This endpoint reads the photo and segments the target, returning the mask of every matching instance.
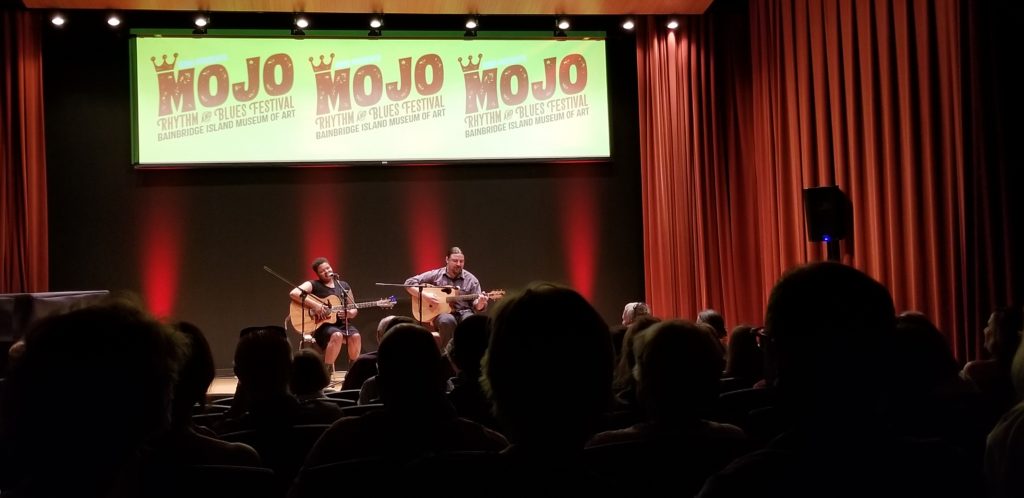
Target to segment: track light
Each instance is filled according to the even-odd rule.
[[[567,18],[556,18],[556,26],[552,36],[557,37],[566,37],[567,35],[566,30],[570,29],[570,24]]]
[[[195,28],[193,32],[194,35],[203,35],[207,34],[207,29],[209,22],[209,17],[204,14],[198,14],[194,20]]]
[[[679,25],[678,21],[675,19],[670,19],[667,23],[666,25],[668,29],[675,30]]]
[[[634,19],[628,18],[623,22],[622,27],[624,30],[631,31],[635,28],[635,24],[633,20]]]
[[[51,23],[57,27],[61,27],[65,24],[66,20],[60,13],[55,13],[51,18]]]
[[[370,29],[367,36],[372,37],[378,37],[382,36],[382,30],[381,30],[383,23],[381,18],[376,16],[371,18],[369,23]]]
[[[108,17],[107,22],[107,24],[112,27],[118,27],[121,23],[121,19],[116,14],[112,14]]]
[[[478,23],[476,17],[469,17],[466,21],[465,26],[466,30],[464,34],[465,37],[476,37],[477,33]]]
[[[291,33],[294,36],[304,36],[305,34],[304,30],[309,27],[309,21],[303,15],[295,17]]]

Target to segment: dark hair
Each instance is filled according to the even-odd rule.
[[[995,317],[995,324],[997,329],[994,336],[994,347],[992,352],[995,359],[1000,362],[1001,366],[1008,369],[1012,361],[1018,347],[1021,342],[1021,330],[1024,326],[1024,314],[1021,306],[1009,306],[996,309],[993,313]]]
[[[205,405],[207,391],[215,376],[215,365],[210,346],[202,332],[195,324],[183,321],[176,324],[176,329],[186,340],[187,348],[174,390],[172,420],[175,424],[189,423],[192,407],[196,404]]]
[[[715,337],[719,339],[726,337],[727,333],[724,317],[720,313],[713,309],[707,309],[700,312],[696,321],[698,324],[703,323],[710,325],[713,329]]]
[[[746,380],[753,381],[761,379],[764,374],[764,356],[759,344],[757,330],[749,325],[739,325],[732,330],[729,336],[727,349],[725,377],[734,377]]]
[[[856,268],[833,262],[819,262],[796,268],[788,272],[775,284],[768,301],[765,324],[770,364],[777,368],[779,392],[790,401],[821,407],[844,400],[846,404],[870,405],[869,399],[878,395],[884,369],[880,367],[887,359],[884,353],[895,331],[896,315],[891,295],[884,286]]]
[[[465,318],[455,328],[453,332],[452,347],[449,356],[453,364],[460,370],[479,373],[481,367],[480,363],[486,351],[490,335],[490,320],[486,315],[474,314]]]
[[[651,417],[660,421],[676,421],[700,418],[708,414],[718,397],[718,386],[724,364],[714,336],[705,332],[693,322],[678,320],[671,320],[658,323],[646,330],[637,344],[638,397]]]
[[[265,326],[252,326],[243,328],[239,334],[240,339],[253,334],[269,334],[278,336],[287,340],[288,336],[286,331],[283,326],[270,325]]]
[[[447,252],[446,257],[447,258],[454,254],[464,254],[460,247],[455,246],[453,246],[449,248]]]
[[[502,300],[493,312],[490,342],[482,364],[483,370],[482,386],[494,404],[495,413],[512,440],[519,442],[527,441],[544,445],[578,444],[580,448],[593,433],[610,404],[613,355],[609,329],[601,316],[585,298],[572,289],[554,284],[533,284],[522,293]],[[536,339],[542,337],[545,345],[544,364],[522,368],[523,358],[536,357]]]
[[[269,391],[275,388],[286,388],[290,374],[292,357],[291,346],[282,327],[250,327],[251,331],[242,335],[236,348],[234,358],[234,369],[240,383],[249,389]]]
[[[329,385],[330,377],[322,356],[313,349],[304,349],[295,353],[292,359],[290,386],[292,393],[296,395],[306,395],[320,391]]]
[[[633,369],[635,365],[635,347],[637,337],[662,320],[652,315],[642,315],[639,319],[635,320],[626,328],[620,353],[614,372],[613,381],[613,389],[617,395],[624,395],[627,399],[633,394],[626,392],[635,389],[635,380],[633,376]]]
[[[440,352],[430,331],[419,325],[403,323],[389,329],[378,347],[378,366],[377,383],[383,403],[390,408],[419,407],[438,399],[443,399],[445,391],[445,383]]]
[[[316,272],[318,271],[318,267],[323,264],[329,261],[326,257],[319,257],[315,259],[314,259],[311,265],[313,271]]]
[[[25,487],[24,496],[70,496],[67,487],[73,487],[76,495],[106,495],[118,469],[134,460],[146,441],[167,427],[175,380],[186,348],[184,338],[137,306],[124,301],[111,301],[106,303],[47,317],[34,324],[25,337],[25,351],[4,382],[0,403],[3,408],[0,424],[5,456],[16,455],[16,459],[5,458],[5,476],[17,476]],[[66,459],[76,464],[60,467],[61,479],[53,479],[52,468]],[[74,388],[67,388],[68,372],[75,372],[76,380]]]
[[[376,337],[378,344],[386,333],[398,325],[403,324],[409,324],[418,325],[417,321],[411,317],[400,315],[392,315],[381,320],[381,321],[378,325],[376,332]],[[383,320],[387,320],[386,324]],[[383,328],[380,327],[383,323]]]

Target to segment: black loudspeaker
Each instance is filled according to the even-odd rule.
[[[851,203],[845,194],[836,186],[809,187],[803,190],[806,226],[809,240],[814,241],[838,241],[847,237],[851,223],[852,211]]]

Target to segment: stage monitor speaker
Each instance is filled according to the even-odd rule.
[[[838,241],[848,237],[852,214],[852,209],[850,201],[838,186],[809,187],[803,190],[806,226],[809,240],[814,241]]]

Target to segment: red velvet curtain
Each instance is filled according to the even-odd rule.
[[[981,189],[1000,188],[989,178],[972,172],[982,144],[970,139],[988,120],[971,114],[982,112],[980,86],[973,83],[969,56],[977,49],[969,29],[970,8],[958,2],[874,0],[755,0],[714,5],[709,14],[687,18],[674,33],[649,18],[637,33],[647,297],[657,315],[692,317],[703,307],[720,308],[729,323],[762,323],[766,298],[774,282],[789,267],[824,258],[823,246],[806,241],[802,188],[836,184],[851,198],[854,210],[852,236],[842,242],[843,259],[888,285],[899,308],[925,311],[951,338],[955,353],[963,360],[975,355],[985,308],[1013,292],[1006,279],[977,277],[973,258],[989,258],[992,271],[1010,270],[1012,249],[1004,235],[1009,225],[976,229],[977,220],[992,220],[992,210],[1006,209],[996,201],[980,207],[973,201]],[[995,243],[1004,249],[981,254],[978,250]]]
[[[0,112],[0,215],[0,293],[48,291],[48,250],[45,151],[43,103],[41,25],[39,13],[3,7],[0,11]]]

